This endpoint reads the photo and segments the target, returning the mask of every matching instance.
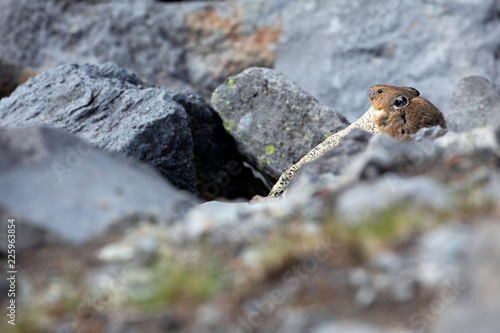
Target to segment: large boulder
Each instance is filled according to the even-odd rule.
[[[151,0],[123,0],[75,1],[50,0],[41,2],[26,0],[5,0],[0,2],[0,53],[2,58],[24,66],[31,66],[37,69],[45,69],[70,62],[79,63],[99,63],[111,61],[137,74],[145,80],[177,90],[193,88],[207,97],[227,76],[235,74],[250,66],[272,66],[276,55],[276,50],[281,28],[278,14],[283,0],[278,2],[260,1],[186,1],[169,3]]]
[[[251,68],[233,77],[229,77],[225,84],[218,87],[212,95],[212,103],[215,109],[223,119],[225,127],[236,140],[240,152],[250,160],[266,177],[271,182],[276,181],[285,170],[300,159],[309,151],[327,137],[343,129],[349,124],[345,118],[334,110],[319,102],[303,90],[290,79],[274,70],[262,68]]]
[[[165,223],[170,223],[182,217],[187,210],[198,202],[192,195],[177,190],[155,171],[146,165],[93,147],[81,140],[61,130],[43,127],[29,127],[0,131],[0,215],[17,221],[17,248],[21,250],[56,241],[79,244],[104,233],[117,222],[126,220],[132,216],[141,216]],[[0,225],[3,230],[7,230],[7,218],[2,218]]]
[[[393,0],[375,5],[371,0],[346,1],[312,1],[294,0],[289,2],[283,12],[283,29],[274,68],[288,76],[321,101],[341,112],[352,122],[360,116],[367,107],[366,88],[376,84],[387,84],[413,86],[447,115],[451,96],[458,81],[463,77],[473,75],[484,76],[495,82],[500,79],[498,56],[500,26],[498,13],[499,5],[497,0],[473,1],[434,1],[430,2]]]
[[[87,65],[81,67],[77,65],[65,65],[52,70],[45,71],[18,88],[11,96],[0,101],[0,127],[11,128],[29,125],[43,125],[65,129],[77,135],[93,145],[110,151],[119,152],[149,164],[157,169],[173,183],[180,188],[194,190],[196,183],[192,138],[187,116],[183,107],[172,99],[173,92],[166,89],[146,85],[138,77],[119,68],[115,64],[108,63],[101,66]]]

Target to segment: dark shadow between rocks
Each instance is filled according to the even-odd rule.
[[[221,197],[229,200],[241,198],[250,199],[256,195],[266,196],[269,192],[269,188],[264,183],[252,170],[248,161],[237,150],[234,138],[224,129],[222,119],[201,97],[190,93],[182,93],[172,96],[174,100],[183,106],[188,115],[188,120],[192,131],[194,156],[197,179],[197,191],[204,199],[213,200]]]

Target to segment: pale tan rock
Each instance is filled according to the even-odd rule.
[[[268,197],[279,197],[284,193],[291,179],[293,179],[300,170],[303,165],[315,160],[323,155],[327,151],[337,146],[347,134],[356,128],[369,132],[373,134],[378,134],[379,130],[375,124],[371,121],[371,115],[373,108],[371,108],[355,122],[350,125],[346,128],[330,136],[321,143],[319,144],[307,154],[298,162],[291,167],[280,177],[278,181],[273,187]]]

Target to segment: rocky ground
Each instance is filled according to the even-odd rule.
[[[0,115],[0,269],[7,273],[8,220],[16,219],[16,326],[0,320],[0,332],[280,332],[441,333],[498,332],[500,255],[500,91],[498,85],[498,2],[393,2],[372,9],[368,2],[272,1],[74,1],[53,0],[42,2],[2,1],[0,11]],[[407,143],[378,132],[370,121],[366,90],[371,84],[382,83],[414,85],[444,112],[448,126],[422,129]],[[10,304],[8,279],[0,280],[0,302],[4,309]]]

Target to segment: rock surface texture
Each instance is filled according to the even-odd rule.
[[[288,76],[321,101],[341,112],[351,121],[357,119],[368,106],[365,94],[368,87],[378,84],[415,87],[447,116],[451,96],[458,81],[465,76],[480,75],[496,82],[500,79],[499,62],[496,53],[500,44],[496,37],[500,32],[499,4],[497,0],[475,1],[439,1],[435,2],[394,0],[375,5],[369,0],[354,1],[347,3],[341,1],[293,0],[284,7],[282,31],[274,68]]]
[[[194,191],[196,187],[196,179],[193,153],[193,143],[186,113],[183,107],[172,99],[173,92],[167,90],[146,85],[136,76],[109,63],[101,66],[87,65],[81,67],[77,65],[67,65],[43,72],[19,88],[11,96],[0,101],[0,127],[9,128],[31,125],[43,125],[66,129],[95,146],[104,149],[125,154],[156,168],[176,186]]]
[[[221,115],[226,129],[235,139],[241,153],[252,161],[254,165],[263,173],[270,182],[274,182],[289,166],[297,162],[312,148],[321,142],[327,137],[343,129],[349,124],[346,119],[334,110],[321,103],[305,92],[292,81],[283,75],[272,70],[261,68],[251,68],[236,76],[228,78],[225,84],[218,87],[212,95],[212,103],[216,111]]]
[[[463,78],[459,83],[456,90],[453,95],[449,116],[450,120],[449,125],[449,130],[458,132],[472,129],[497,123],[500,123],[500,89],[494,84],[483,77],[475,76]]]
[[[279,12],[284,1],[277,2],[259,1],[196,1],[167,3],[153,0],[139,1],[135,0],[75,1],[51,0],[42,2],[7,0],[0,2],[0,30],[5,32],[0,37],[0,52],[2,58],[23,66],[29,66],[41,70],[71,62],[78,64],[112,62],[135,73],[145,80],[180,91],[191,87],[206,97],[230,75],[234,75],[251,66],[271,67],[275,59],[277,45],[281,30]]]

